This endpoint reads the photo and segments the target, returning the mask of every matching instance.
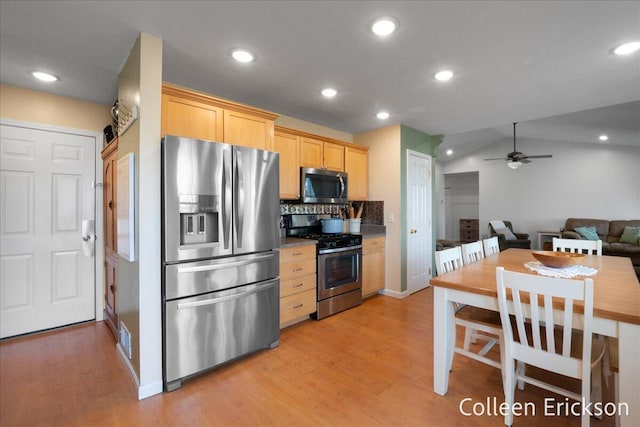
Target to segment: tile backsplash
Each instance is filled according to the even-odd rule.
[[[360,205],[360,203],[364,203],[362,217],[362,223],[365,224],[384,225],[384,201],[366,201],[364,202],[352,202],[356,210]]]
[[[341,209],[353,206],[356,212],[362,203],[363,205],[362,224],[384,225],[384,201],[371,201],[357,202],[359,201],[350,202],[346,205],[332,204],[312,204],[290,203],[281,201],[280,206],[280,215],[301,214],[322,214],[337,215]]]

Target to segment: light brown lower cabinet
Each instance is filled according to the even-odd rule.
[[[362,282],[362,294],[364,298],[373,295],[385,287],[385,237],[379,235],[378,237],[363,238],[363,254],[362,261],[363,265]]]
[[[308,318],[310,314],[316,311],[316,248],[315,244],[290,247],[281,249],[280,258],[280,328],[285,327]]]

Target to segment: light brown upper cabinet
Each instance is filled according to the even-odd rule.
[[[344,170],[348,175],[348,196],[349,200],[361,200],[363,201],[368,199],[368,152],[366,149],[362,149],[351,146],[344,146]]]
[[[273,113],[219,98],[170,84],[164,82],[162,90],[162,118],[161,130],[163,136],[169,134],[179,136],[223,142],[260,149],[273,150],[274,130],[274,121],[278,116]]]
[[[300,160],[299,156],[300,148],[300,136],[280,130],[276,130],[274,138],[274,150],[280,154],[280,198],[286,200],[296,200],[300,198]]]
[[[224,142],[242,146],[265,150],[273,150],[274,128],[274,122],[275,121],[235,111],[224,110]]]
[[[338,171],[344,171],[344,146],[339,144],[306,137],[301,137],[300,142],[300,166]]]
[[[346,172],[349,174],[348,181],[349,188],[348,193],[349,200],[363,201],[368,199],[368,147],[354,144],[324,137],[294,129],[275,125],[274,151],[280,152],[280,197],[284,200],[297,200],[300,196],[300,167],[308,167]]]
[[[182,136],[197,139],[216,141],[223,141],[224,136],[223,129],[223,109],[204,102],[199,102],[178,96],[162,94],[162,135],[171,135]]]

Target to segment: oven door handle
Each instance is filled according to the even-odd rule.
[[[362,249],[363,245],[359,245],[355,246],[352,246],[341,248],[330,249],[320,250],[318,252],[319,255],[327,255],[335,253],[339,253],[344,252],[357,250]]]
[[[219,297],[216,297],[204,300],[191,302],[181,303],[177,303],[177,309],[184,309],[202,306],[211,305],[219,303],[233,300],[246,297],[253,294],[267,290],[277,285],[278,284],[277,280],[267,285],[258,286],[253,289],[239,293],[231,295]]]
[[[216,264],[205,265],[189,267],[180,267],[176,270],[178,274],[217,270],[248,265],[256,262],[264,260],[268,258],[273,258],[275,254],[264,254],[253,257],[250,259],[232,262]]]

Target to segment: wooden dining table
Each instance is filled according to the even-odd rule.
[[[619,402],[628,404],[629,414],[620,418],[621,426],[640,426],[640,284],[629,258],[623,257],[587,255],[581,265],[596,269],[597,273],[590,276],[594,281],[593,333],[618,338],[619,354]],[[447,361],[453,351],[455,340],[455,329],[454,312],[451,302],[458,302],[499,312],[496,282],[496,267],[501,266],[507,270],[533,274],[538,274],[524,266],[526,262],[535,261],[530,250],[512,248],[486,258],[478,262],[432,278],[429,282],[434,288],[434,391],[441,395],[447,394],[449,371]],[[583,306],[581,302],[575,302],[574,327],[579,328],[582,324]]]

